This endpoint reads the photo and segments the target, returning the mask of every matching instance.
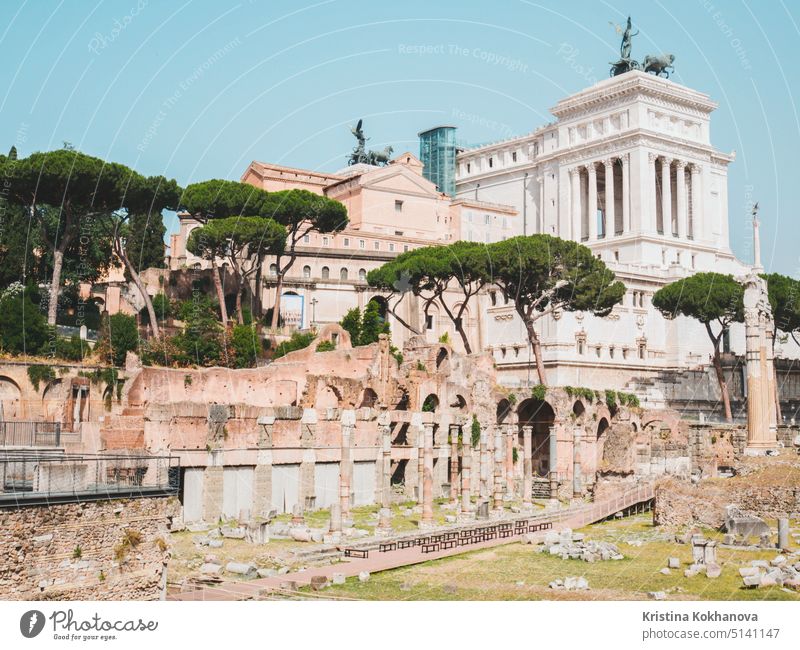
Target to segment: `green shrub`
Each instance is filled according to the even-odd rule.
[[[120,313],[108,317],[104,317],[101,326],[100,337],[97,344],[97,351],[101,359],[106,363],[116,366],[123,366],[127,352],[136,350],[139,342],[137,325],[135,317]]]
[[[617,406],[617,400],[616,402],[617,395],[614,390],[605,390],[605,402],[608,407],[611,411],[615,411],[618,407]]]
[[[174,316],[174,309],[172,303],[166,295],[162,291],[152,298],[152,305],[157,319],[162,321]]]
[[[389,350],[390,354],[394,357],[398,364],[398,366],[402,365],[403,361],[403,355],[399,348],[391,344]]]
[[[480,445],[481,433],[481,429],[480,424],[476,416],[473,415],[471,426],[471,447],[476,448]]]
[[[40,365],[29,365],[27,368],[27,374],[30,381],[36,391],[38,391],[41,381],[46,385],[55,380],[56,376],[53,368],[48,365]]]
[[[0,300],[0,347],[4,351],[16,354],[35,354],[44,348],[47,344],[50,332],[45,316],[33,302],[28,294],[28,290],[18,286],[6,290]]]
[[[200,295],[193,299],[181,302],[178,306],[177,313],[179,318],[184,324],[184,330],[169,340],[165,346],[166,356],[173,355],[172,363],[182,366],[208,366],[221,365],[225,352],[222,340],[222,328],[216,317],[217,304],[204,295]]]
[[[318,343],[316,347],[316,352],[324,352],[336,350],[336,346],[334,342],[330,340],[323,340]]]
[[[273,356],[273,360],[279,358],[291,352],[305,348],[309,346],[315,337],[310,333],[294,332],[289,340],[282,342],[276,346]]]
[[[232,329],[229,342],[231,352],[230,357],[230,365],[235,368],[255,367],[258,359],[261,354],[261,347],[260,338],[252,325],[235,325]]]
[[[544,401],[546,397],[547,391],[547,386],[543,384],[539,384],[534,386],[531,392],[531,396],[535,399],[540,401]]]
[[[72,361],[80,361],[85,357],[90,355],[91,351],[89,345],[85,341],[81,341],[79,335],[75,334],[68,340],[58,338],[56,344],[56,356]]]

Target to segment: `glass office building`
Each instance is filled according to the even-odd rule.
[[[451,196],[455,197],[456,145],[456,127],[450,126],[439,126],[419,133],[420,145],[420,160],[424,164],[423,176],[427,179],[436,184],[438,190]]]

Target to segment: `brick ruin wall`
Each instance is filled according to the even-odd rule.
[[[86,502],[0,510],[0,600],[157,600],[163,598],[168,555],[169,527],[172,517],[178,514],[179,507],[174,497]]]

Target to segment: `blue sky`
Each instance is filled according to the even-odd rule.
[[[418,151],[416,132],[440,123],[456,124],[461,142],[487,142],[530,131],[552,120],[548,110],[562,97],[608,76],[608,62],[616,59],[619,39],[610,22],[622,23],[630,11],[639,34],[633,44],[633,57],[662,52],[675,53],[676,81],[710,94],[720,105],[712,119],[712,141],[719,150],[738,154],[730,170],[729,194],[732,249],[744,260],[752,259],[747,204],[751,196],[761,203],[762,255],[767,269],[800,277],[800,254],[795,239],[798,226],[797,155],[800,145],[798,46],[800,42],[800,6],[788,0],[706,0],[610,2],[494,0],[372,2],[352,0],[279,2],[246,0],[236,3],[200,0],[3,1],[4,20],[0,25],[0,149],[15,143],[21,154],[57,147],[65,141],[88,153],[127,164],[146,174],[166,174],[183,184],[214,177],[237,179],[252,159],[328,171],[341,168],[354,142],[348,127],[361,117],[372,148]]]

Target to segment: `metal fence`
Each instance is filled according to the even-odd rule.
[[[139,498],[157,496],[176,495],[178,491],[179,461],[178,457],[123,454],[68,454],[57,451],[0,450],[0,507],[8,507],[118,498]]]
[[[61,422],[31,421],[0,421],[0,447],[58,447],[61,443]]]

